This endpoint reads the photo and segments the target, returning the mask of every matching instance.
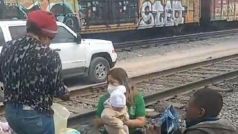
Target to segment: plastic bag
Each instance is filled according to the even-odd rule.
[[[6,121],[5,123],[1,122],[0,123],[0,134],[11,134],[12,132],[12,131],[8,123]]]
[[[67,129],[67,121],[70,115],[70,112],[63,106],[57,103],[53,103],[52,108],[54,111],[54,118],[55,130],[55,134],[60,134],[61,130]]]
[[[173,106],[172,105],[168,107],[165,111],[160,118],[153,119],[152,122],[154,125],[161,128],[161,134],[178,134],[182,133],[180,131],[180,121],[179,123],[180,118],[179,114]]]
[[[58,134],[80,134],[80,132],[74,129],[68,128],[64,129],[61,129],[60,133]]]

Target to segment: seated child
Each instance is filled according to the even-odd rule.
[[[126,98],[124,92],[124,90],[117,89],[112,92],[109,99],[105,104],[105,108],[102,113],[101,116],[102,119],[105,124],[106,131],[110,134],[129,134],[129,131],[128,126],[124,125],[124,122],[130,119],[127,111],[126,102]]]

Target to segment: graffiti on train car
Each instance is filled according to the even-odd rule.
[[[43,10],[50,11],[54,13],[58,21],[60,21],[64,23],[73,29],[79,29],[79,25],[78,27],[79,22],[77,18],[78,18],[76,14],[77,14],[78,8],[77,9],[78,5],[74,0],[50,0],[50,3],[49,0],[32,0],[34,1],[26,0],[1,0],[5,2],[4,3],[3,8],[5,13],[1,16],[0,17],[6,19],[14,19],[12,18],[21,19],[25,19],[27,15],[30,11],[42,9]]]
[[[237,20],[237,17],[235,16],[238,16],[238,11],[236,7],[238,7],[238,1],[230,0],[214,0],[214,4],[215,12],[216,13],[212,14],[212,20],[228,20],[230,21]]]
[[[142,28],[158,27],[169,26],[174,26],[185,23],[184,22],[184,17],[183,12],[185,12],[185,8],[182,4],[181,0],[172,0],[174,1],[168,0],[163,4],[161,0],[158,0],[153,2],[149,1],[145,1],[142,3],[141,10],[141,18],[139,23],[139,27]]]
[[[138,8],[138,4],[137,0],[116,0],[118,1],[112,0],[80,0],[79,5],[79,12],[83,27],[84,26],[89,27],[93,25],[105,25],[107,26],[111,24],[116,24],[120,25],[122,23],[129,23],[131,22],[136,23],[136,19],[138,18],[137,10]]]

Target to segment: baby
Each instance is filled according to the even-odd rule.
[[[110,95],[110,97],[106,103],[105,104],[105,108],[102,113],[101,116],[102,120],[104,121],[106,125],[105,124],[106,131],[110,134],[129,134],[129,131],[128,126],[124,125],[123,121],[124,122],[130,119],[127,111],[126,103],[126,99],[125,94],[124,94],[126,90],[124,86],[118,86]]]

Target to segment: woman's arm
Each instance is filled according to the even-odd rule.
[[[146,117],[145,119],[146,114],[145,109],[145,103],[143,97],[144,96],[139,95],[137,97],[136,95],[135,102],[135,119],[127,120],[129,121],[125,122],[126,125],[131,128],[135,128],[144,127],[146,123]]]
[[[137,117],[139,118],[129,120],[125,122],[125,126],[126,125],[130,128],[135,128],[144,127],[146,123],[146,121],[145,117]]]
[[[105,124],[101,118],[101,115],[104,109],[104,104],[105,100],[109,97],[109,95],[105,95],[101,97],[100,98],[97,106],[96,115],[96,119],[94,121],[95,126],[97,127],[101,127]]]

